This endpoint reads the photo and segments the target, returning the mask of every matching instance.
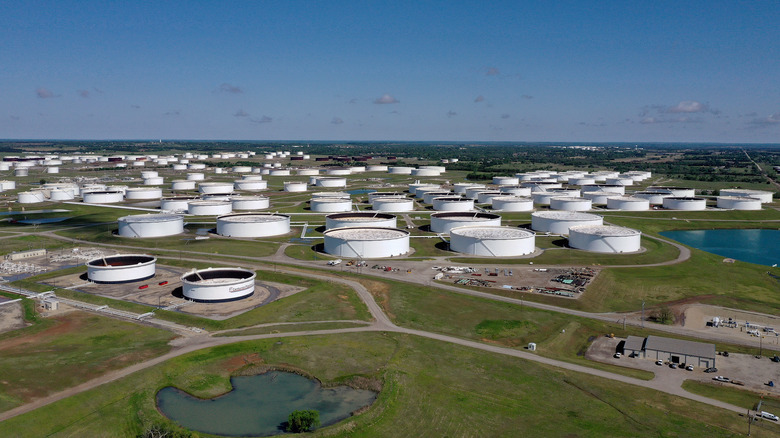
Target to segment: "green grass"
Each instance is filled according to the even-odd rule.
[[[740,406],[746,409],[755,409],[759,401],[763,399],[771,401],[775,404],[780,403],[780,397],[768,393],[762,394],[734,387],[730,384],[712,383],[705,383],[693,380],[685,380],[682,385],[682,388],[689,392],[725,402],[736,406]]]
[[[60,316],[46,319],[46,323],[18,330],[0,339],[0,410],[6,410],[32,400],[76,385],[110,371],[163,354],[171,348],[166,344],[172,337],[171,332],[81,312],[73,312]]]
[[[316,322],[314,323],[302,323],[294,324],[274,325],[263,327],[250,328],[239,330],[234,330],[222,333],[215,334],[215,336],[222,337],[255,335],[277,333],[285,333],[310,330],[327,330],[344,328],[363,327],[367,324],[347,322]]]
[[[375,404],[364,413],[315,432],[314,436],[387,437],[424,435],[429,436],[581,436],[585,437],[730,436],[745,429],[741,416],[654,391],[548,367],[510,357],[492,354],[430,340],[395,334],[364,333],[343,335],[276,339],[236,344],[196,352],[167,362],[98,388],[0,423],[0,434],[20,436],[88,436],[92,437],[135,436],[152,424],[165,424],[174,430],[182,430],[163,417],[155,408],[154,395],[161,387],[173,385],[200,397],[211,397],[229,389],[228,375],[246,363],[277,364],[301,370],[331,384],[353,381],[357,378],[382,380],[383,388]]]

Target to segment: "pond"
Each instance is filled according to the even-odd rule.
[[[756,229],[716,229],[708,230],[669,231],[659,233],[663,236],[698,249],[725,257],[751,263],[772,266],[780,263],[780,230]]]
[[[234,436],[263,436],[281,434],[290,413],[296,410],[313,409],[319,411],[321,426],[333,424],[350,416],[352,412],[373,403],[377,395],[374,391],[356,389],[346,386],[323,388],[318,382],[293,373],[277,371],[272,371],[260,375],[232,377],[231,382],[234,389],[228,393],[213,399],[201,400],[173,387],[165,387],[157,393],[157,407],[166,417],[191,430],[219,435]]]

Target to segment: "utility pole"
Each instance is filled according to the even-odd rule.
[[[645,301],[643,301],[642,304],[641,324],[642,328],[644,328],[644,313]]]

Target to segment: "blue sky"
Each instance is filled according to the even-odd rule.
[[[150,2],[21,1],[0,3],[0,139],[158,139],[522,141],[557,141],[780,142],[780,2],[692,1],[657,2],[405,1]]]

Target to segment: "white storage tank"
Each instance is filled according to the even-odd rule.
[[[181,276],[182,288],[182,293],[184,297],[192,301],[213,303],[233,301],[249,297],[254,293],[256,274],[252,271],[241,268],[210,268],[201,270],[195,270]]]
[[[531,188],[517,185],[515,186],[503,186],[499,188],[499,191],[508,195],[516,196],[521,197],[531,197],[532,192]]]
[[[449,191],[444,189],[437,185],[432,185],[428,186],[416,187],[414,190],[414,196],[419,199],[423,199],[427,193],[435,192],[442,193],[442,192],[449,193]],[[412,189],[410,188],[410,194]]]
[[[350,175],[352,174],[352,170],[348,168],[330,168],[326,170],[326,174],[328,175],[337,176],[343,176]]]
[[[326,230],[337,228],[359,227],[390,228],[397,228],[397,217],[391,214],[375,212],[350,212],[348,213],[335,213],[326,216]]]
[[[472,188],[478,188],[485,189],[487,185],[483,184],[467,183],[456,183],[453,188],[453,191],[457,194],[465,195],[467,189]]]
[[[554,193],[560,197],[581,197],[581,190],[574,188],[561,188],[557,189],[551,189],[547,191]]]
[[[416,168],[418,169],[412,169],[411,174],[411,175],[421,177],[429,177],[440,176],[441,172],[440,171],[436,169],[426,168]]]
[[[369,172],[387,172],[388,170],[388,166],[384,165],[370,165],[366,166],[366,171]]]
[[[580,177],[571,177],[567,180],[569,185],[583,186],[588,185],[592,185],[596,184],[596,179],[592,177],[588,176],[584,176]]]
[[[469,227],[458,227],[450,230],[450,249],[461,253],[480,256],[501,257],[521,256],[531,254],[535,251],[535,234],[530,231],[512,227],[494,227],[473,226]]]
[[[565,235],[569,233],[569,228],[573,226],[582,225],[603,225],[603,218],[597,215],[588,213],[563,211],[541,211],[532,213],[532,222],[531,227],[534,231]]]
[[[350,166],[349,169],[352,175],[353,174],[366,172],[366,167],[364,166]]]
[[[368,194],[368,202],[371,203],[374,199],[382,197],[407,199],[407,194],[402,192],[372,192]]]
[[[324,231],[324,251],[328,254],[341,257],[358,258],[364,259],[369,258],[384,258],[402,255],[409,252],[409,232],[405,230],[394,228],[364,227],[352,227],[348,228],[337,228]]]
[[[568,240],[569,244],[572,248],[601,253],[632,253],[641,250],[641,232],[633,229],[615,226],[581,225],[569,227],[569,235]]]
[[[270,201],[268,197],[260,196],[231,196],[230,199],[233,211],[246,211],[266,209],[270,207]]]
[[[372,209],[376,211],[389,212],[408,212],[414,210],[414,200],[409,198],[385,197],[376,197],[371,201]]]
[[[507,212],[526,212],[533,211],[534,207],[532,198],[513,196],[498,196],[491,199],[492,208],[495,210]]]
[[[292,172],[288,169],[272,169],[269,174],[271,176],[290,176]]]
[[[650,201],[644,198],[629,196],[624,196],[622,197],[611,197],[607,198],[607,208],[612,210],[633,211],[645,211],[650,209]]]
[[[559,197],[557,196],[550,199],[550,206],[551,210],[570,211],[589,211],[592,207],[592,202],[590,199],[579,197]]]
[[[92,259],[86,263],[88,278],[91,282],[112,284],[142,281],[154,277],[156,270],[156,258],[148,255],[130,254],[120,254]]]
[[[286,234],[290,232],[290,217],[286,215],[265,213],[241,213],[239,214],[232,214],[218,217],[216,230],[219,235],[230,237],[251,238],[275,236]]]
[[[311,194],[312,199],[322,198],[341,199],[350,199],[351,197],[350,193],[344,192],[339,191],[337,192],[315,192]]]
[[[0,182],[0,192],[11,190],[14,190],[16,187],[16,183],[15,181],[7,180],[3,180],[1,181]]]
[[[683,187],[659,186],[650,186],[644,191],[650,192],[661,193],[670,195],[673,197],[695,197],[695,189],[691,188]]]
[[[24,192],[19,192],[17,195],[17,202],[21,204],[41,203],[46,201],[46,194],[42,191],[26,191]]]
[[[305,192],[308,190],[308,186],[306,182],[284,182],[284,192]]]
[[[187,169],[187,165],[185,164],[174,164],[172,168],[173,168],[174,171],[182,171]]]
[[[393,167],[389,167],[388,169],[388,173],[390,174],[401,175],[411,175],[413,168],[409,167],[401,166],[395,166]]]
[[[774,192],[758,190],[742,189],[721,189],[719,193],[721,196],[734,197],[746,197],[758,199],[763,203],[769,203],[773,202],[773,198]]]
[[[628,186],[633,185],[634,181],[632,178],[628,177],[619,177],[615,178],[606,178],[605,183],[609,185],[619,185]]]
[[[149,186],[153,186],[160,185],[164,184],[164,178],[162,177],[150,177],[152,178],[147,178],[143,179],[143,185]]]
[[[488,204],[492,203],[492,198],[498,197],[505,196],[505,194],[499,191],[482,191],[477,194],[477,203],[482,204]]]
[[[316,186],[326,188],[337,188],[335,187],[341,188],[346,187],[347,183],[347,179],[343,177],[318,177],[316,181]]]
[[[132,215],[118,218],[118,235],[122,237],[141,238],[149,238],[170,236],[183,233],[183,217],[178,215],[160,213],[156,214]]]
[[[46,173],[51,174],[59,174],[60,170],[59,167],[56,166],[46,167]]]
[[[198,184],[198,189],[199,193],[204,194],[228,194],[233,193],[234,187],[233,183],[225,182],[204,182]]]
[[[352,210],[352,203],[350,199],[336,198],[315,198],[310,201],[310,210],[316,212],[346,212]]]
[[[229,214],[232,210],[232,202],[225,200],[193,200],[188,203],[188,214],[199,216],[201,215],[206,216],[215,216]]]
[[[252,169],[251,166],[234,166],[232,170],[235,173],[251,173]]]
[[[645,199],[652,205],[663,205],[663,199],[667,197],[671,197],[672,195],[668,193],[651,192],[645,191],[641,191],[639,192],[634,192],[632,195],[633,197]]]
[[[263,180],[251,180],[243,179],[234,181],[234,189],[237,191],[259,191],[267,189],[267,181]]]
[[[206,164],[204,163],[189,163],[188,165],[188,169],[193,170],[205,170],[206,168]]]
[[[501,216],[496,214],[475,212],[442,212],[440,213],[433,213],[431,216],[430,231],[437,233],[448,233],[451,229],[459,227],[478,226],[491,226],[489,227],[501,226]]]
[[[474,201],[475,200],[452,196],[447,196],[443,197],[437,197],[432,199],[432,206],[434,211],[459,211],[461,212],[474,210]]]
[[[186,213],[188,210],[188,203],[199,198],[195,197],[168,197],[166,198],[162,198],[160,202],[160,210],[163,211],[175,213]]]
[[[75,199],[75,195],[73,190],[63,189],[51,189],[49,197],[51,201],[69,201]]]
[[[584,194],[588,192],[597,192],[615,194],[620,195],[624,195],[626,186],[621,185],[599,184],[593,184],[591,185],[586,185],[582,186],[581,191]]]
[[[706,199],[694,197],[681,197],[671,196],[673,197],[668,197],[663,200],[663,208],[674,210],[694,211],[705,210],[706,208]]]
[[[141,174],[141,178],[144,179],[154,178],[159,177],[159,175],[157,171],[142,171]]]
[[[479,193],[487,191],[493,191],[483,187],[471,187],[466,189],[465,193],[465,197],[469,199],[475,200],[479,199],[478,198]]]
[[[408,185],[408,190],[411,195],[417,195],[417,190],[420,189],[441,190],[441,186],[437,184],[426,183],[422,183],[418,181],[414,183]],[[419,198],[420,196],[416,196]]]
[[[738,196],[717,196],[717,208],[736,210],[761,210],[761,200],[757,198],[744,197]]]
[[[98,191],[82,192],[82,200],[84,203],[95,204],[108,204],[122,202],[124,198],[124,193],[120,190],[107,190],[103,191]]]
[[[510,176],[495,176],[492,178],[492,182],[494,185],[505,186],[519,185],[519,178]]]
[[[545,205],[549,206],[552,198],[558,196],[554,192],[542,191],[535,191],[530,195],[533,200],[534,204],[541,205]]]
[[[453,196],[453,193],[445,191],[428,191],[430,192],[425,192],[423,196],[422,195],[423,202],[427,204],[431,204],[433,199],[437,197],[444,197]]]
[[[29,173],[29,169],[25,167],[21,167],[19,168],[15,168],[14,171],[14,176],[17,177],[27,177]]]
[[[201,181],[205,180],[205,174],[203,173],[199,173],[195,172],[197,173],[188,173],[186,177],[187,180],[194,181]]]
[[[160,199],[162,196],[162,189],[155,187],[137,187],[133,188],[128,188],[125,192],[125,200],[141,200]]]
[[[530,188],[532,192],[543,191],[548,191],[551,189],[562,188],[562,183],[556,182],[531,181],[530,181],[521,182],[521,186],[528,187]]]
[[[308,168],[306,169],[298,169],[296,172],[297,175],[306,176],[314,176],[319,175],[319,169],[313,168]]]

